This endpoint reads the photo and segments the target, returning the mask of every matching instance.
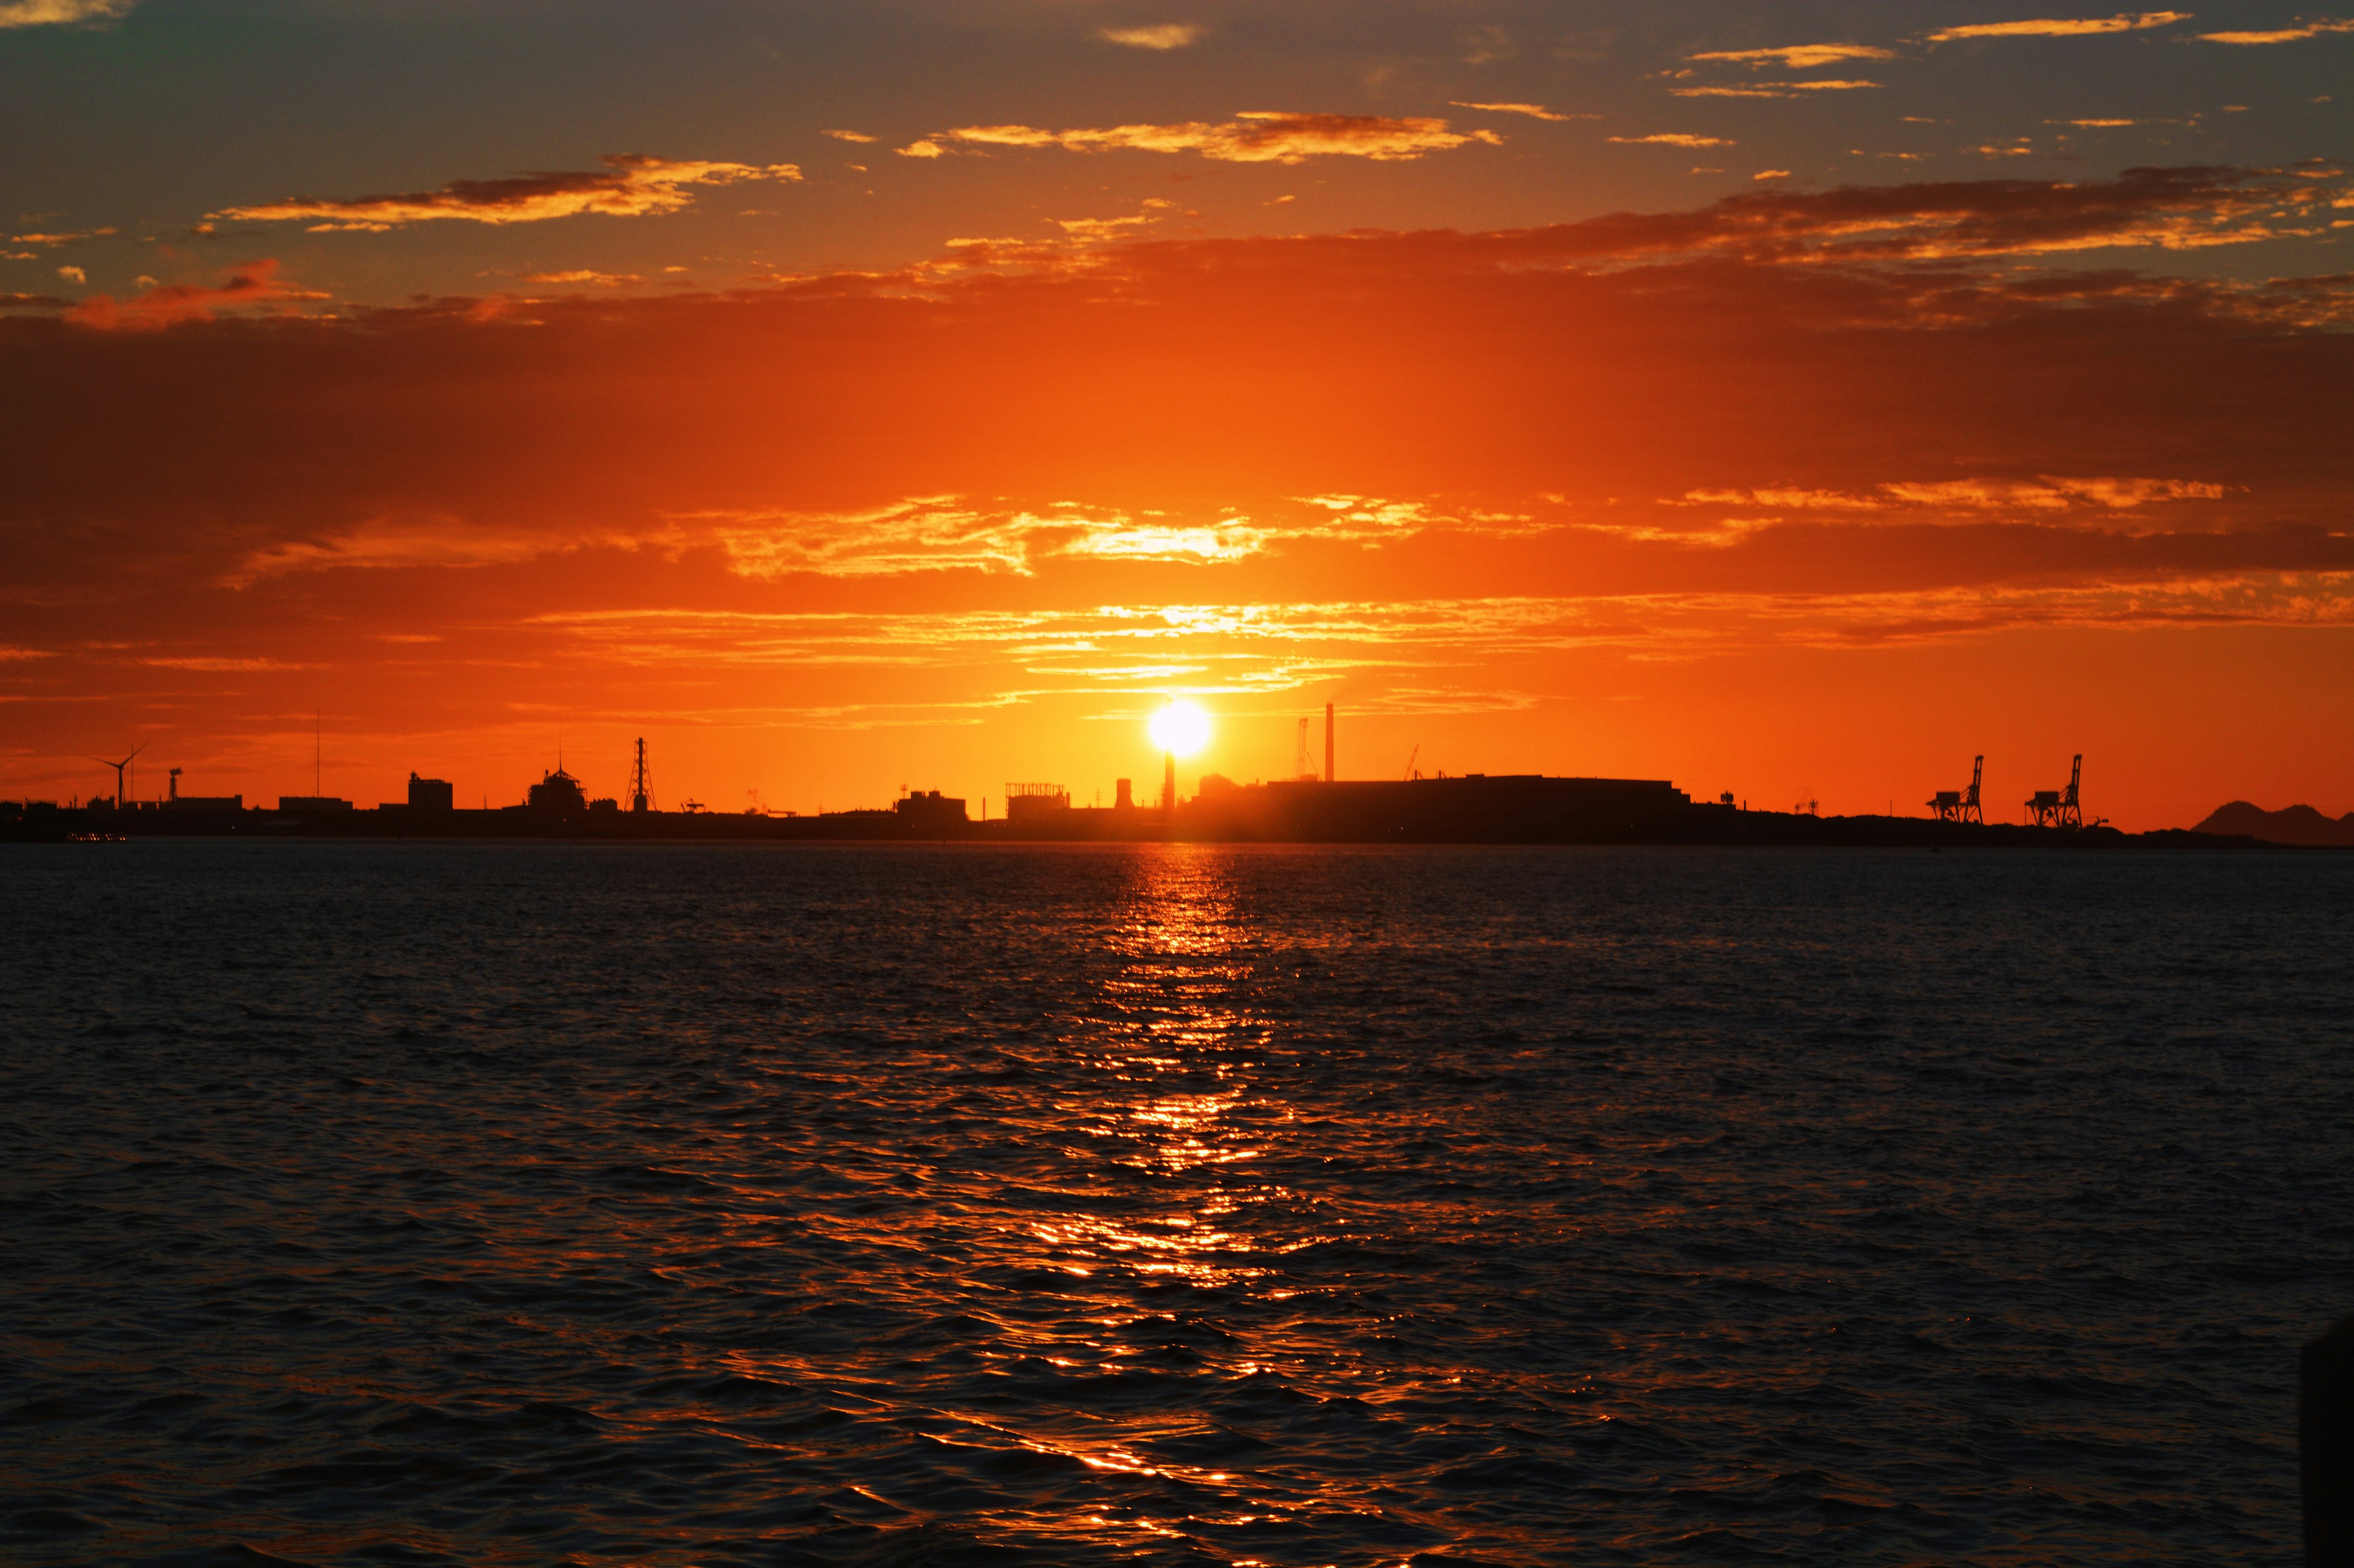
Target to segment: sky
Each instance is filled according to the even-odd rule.
[[[1180,780],[1288,777],[1301,718],[1337,705],[1341,776],[1525,772],[1654,778],[1762,807],[1915,813],[1985,755],[1990,821],[2084,759],[2085,808],[2130,830],[2189,825],[2228,800],[2354,810],[2354,13],[2243,0],[2187,11],[1920,3],[1132,5],[1109,1],[0,0],[0,798],[111,794],[111,758],[143,746],[133,794],[310,794],[398,801],[412,771],[453,781],[460,804],[512,804],[558,759],[596,795],[619,795],[642,736],[661,806],[834,810],[937,788],[999,815],[1009,782],[1057,782],[1081,804],[1159,779],[1145,717],[1182,696],[1215,720]]]

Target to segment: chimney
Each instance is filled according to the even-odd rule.
[[[1332,783],[1335,778],[1334,738],[1334,705],[1329,702],[1325,708],[1324,782]]]
[[[1132,809],[1133,805],[1131,780],[1124,778],[1117,780],[1116,796],[1116,809],[1124,810]]]

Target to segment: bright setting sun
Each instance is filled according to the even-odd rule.
[[[1153,715],[1150,722],[1150,732],[1155,747],[1179,757],[1187,757],[1201,749],[1209,737],[1210,718],[1200,707],[1189,702],[1174,700]]]

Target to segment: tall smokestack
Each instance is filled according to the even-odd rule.
[[[1162,799],[1162,809],[1164,812],[1173,812],[1177,804],[1176,779],[1173,751],[1164,753],[1164,788]]]
[[[1335,778],[1334,736],[1334,705],[1327,703],[1325,714],[1324,782],[1332,783]]]

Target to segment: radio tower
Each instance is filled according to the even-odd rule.
[[[645,741],[640,736],[635,742],[635,758],[629,789],[630,810],[634,813],[645,813],[652,809],[651,783],[645,755]]]

